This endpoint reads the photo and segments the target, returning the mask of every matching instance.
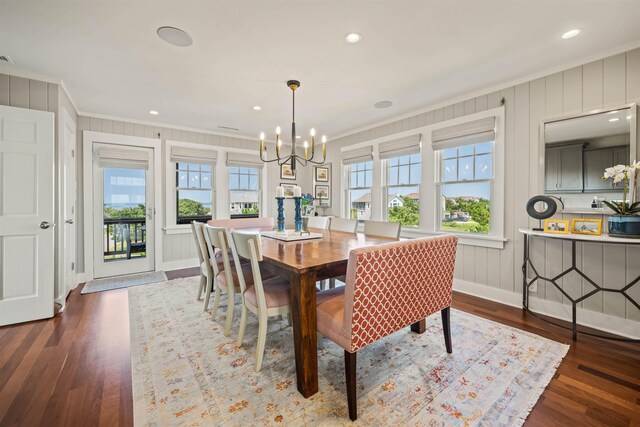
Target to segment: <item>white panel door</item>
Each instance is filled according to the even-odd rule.
[[[54,113],[45,112],[4,106],[0,106],[0,326],[39,319],[52,317],[54,305],[54,161],[53,157],[54,141]]]

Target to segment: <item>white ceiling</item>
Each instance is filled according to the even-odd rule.
[[[239,134],[256,135],[263,129],[270,138],[276,125],[289,132],[291,94],[285,83],[288,79],[301,79],[302,86],[297,92],[297,129],[305,134],[312,125],[321,134],[332,136],[474,91],[554,67],[640,40],[640,1],[349,1],[198,1],[141,1],[133,2],[0,0],[0,54],[10,55],[20,68],[62,79],[80,111],[217,131],[219,125],[239,128]],[[156,28],[167,25],[182,28],[194,38],[194,45],[183,49],[169,45],[157,38]],[[346,44],[343,36],[352,30],[363,34],[361,43]],[[560,34],[571,28],[583,28],[581,36],[562,41]],[[373,109],[374,102],[391,99],[395,106],[384,110]],[[160,116],[149,116],[151,108],[160,111]],[[262,111],[252,111],[255,104],[262,106]]]

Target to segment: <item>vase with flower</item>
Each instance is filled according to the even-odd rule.
[[[615,184],[623,183],[623,197],[621,201],[602,201],[605,205],[615,212],[615,215],[609,216],[608,223],[609,235],[619,237],[640,238],[640,201],[638,201],[638,177],[640,170],[640,162],[634,162],[630,165],[618,165],[605,169],[603,180],[611,179]]]

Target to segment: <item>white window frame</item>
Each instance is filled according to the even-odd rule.
[[[383,189],[383,216],[385,220],[389,221],[389,210],[391,207],[388,203],[389,188],[402,188],[417,187],[419,195],[422,184],[422,176],[423,172],[422,157],[420,152],[414,154],[420,155],[420,171],[421,179],[418,184],[389,185],[389,170],[390,166],[389,162],[392,158],[385,159],[382,163],[383,174],[385,181],[385,185]],[[402,228],[407,227],[408,230],[420,230],[421,218],[422,204],[419,202],[419,222],[417,226],[407,226],[401,225]],[[419,163],[410,163],[407,165],[398,165],[398,180],[399,178],[399,168],[402,166],[409,166],[409,177],[411,177],[410,166]],[[407,157],[412,155],[403,154],[403,155],[392,157],[394,158]]]
[[[461,243],[472,244],[482,246],[502,248],[505,242],[504,233],[504,200],[505,196],[504,185],[505,162],[504,131],[504,106],[442,122],[432,126],[426,137],[435,171],[431,176],[434,181],[434,195],[429,199],[434,201],[432,212],[434,232],[438,234],[455,234],[461,239]],[[495,117],[495,135],[492,164],[493,170],[493,178],[481,181],[491,181],[491,205],[490,232],[486,234],[482,233],[454,232],[447,230],[440,230],[442,197],[441,196],[441,179],[442,169],[441,154],[433,150],[431,144],[431,136],[433,131],[440,128],[458,125],[468,122],[488,117]]]
[[[380,220],[386,217],[381,210],[386,209],[384,182],[386,178],[386,170],[378,155],[378,144],[419,133],[423,134],[421,148],[420,221],[420,227],[402,227],[402,237],[421,237],[430,235],[453,234],[458,236],[459,244],[502,249],[506,240],[504,236],[505,168],[505,115],[504,106],[445,121],[342,147],[341,152],[367,146],[373,146],[371,202],[372,220]],[[496,118],[495,126],[496,134],[494,146],[494,186],[492,194],[492,220],[491,233],[487,235],[474,233],[454,233],[437,231],[437,220],[440,203],[436,203],[436,178],[440,172],[432,145],[432,130],[460,124],[492,116]],[[347,165],[343,165],[344,171],[341,186],[341,212],[348,214],[348,186]],[[431,204],[432,208],[425,208]]]
[[[211,199],[211,217],[215,217],[215,197],[214,193],[215,183],[215,167],[213,162],[202,163],[198,162],[172,162],[175,164],[174,175],[174,179],[176,190],[176,203],[173,208],[176,212],[176,225],[185,225],[179,223],[179,207],[178,205],[179,201],[178,192],[181,191],[203,191],[201,192],[209,191]],[[210,176],[211,186],[209,189],[205,188],[201,188],[179,187],[177,182],[179,173],[178,164],[179,163],[190,165],[197,165],[200,167],[207,165],[211,166]],[[199,173],[207,173],[200,170]],[[192,171],[187,170],[187,174]]]
[[[259,210],[258,217],[264,216],[264,211],[266,207],[263,201],[262,192],[263,183],[262,182],[263,168],[256,167],[254,164],[247,164],[245,165],[240,164],[232,166],[227,166],[226,171],[226,179],[228,194],[228,208],[230,212],[231,204],[231,193],[234,191],[255,191],[257,190],[245,189],[234,189],[232,190],[229,186],[229,177],[231,173],[231,167],[246,168],[255,169],[257,170],[258,194],[258,206]],[[231,212],[229,213],[229,218],[233,218]]]
[[[371,202],[370,211],[370,218],[373,219],[373,202],[374,174],[375,162],[372,160],[366,160],[368,161],[353,163],[354,164],[343,165],[345,186],[344,191],[345,202],[344,203],[344,212],[345,218],[350,218],[351,204],[349,194],[350,190],[362,190],[369,189],[370,191]],[[350,187],[350,177],[351,167],[355,164],[359,164],[362,163],[371,163],[371,169],[372,181],[370,187]],[[366,168],[365,170],[365,177],[366,175]],[[366,184],[366,177],[365,182]]]
[[[168,234],[178,234],[187,232],[191,232],[191,224],[177,224],[177,190],[176,173],[177,175],[176,162],[171,162],[171,155],[172,147],[176,146],[201,150],[205,150],[218,151],[219,147],[209,146],[202,144],[192,143],[170,140],[166,140],[165,155],[165,187],[167,190],[165,194],[166,201],[165,205],[166,219],[164,231]],[[216,188],[218,182],[217,167],[217,163],[211,162],[212,168],[211,176],[212,181],[211,198],[213,219],[217,215]]]

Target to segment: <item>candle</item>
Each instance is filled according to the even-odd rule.
[[[263,132],[261,132],[260,137],[260,154],[261,156],[264,150],[264,138],[265,136]]]
[[[308,156],[308,141],[305,140],[304,143],[304,155],[305,159],[306,159],[310,158]]]
[[[285,197],[284,196],[284,187],[280,186],[277,186],[276,189],[276,197],[281,198]]]
[[[322,137],[323,151],[323,158],[326,158],[326,136],[323,135]]]
[[[311,138],[311,150],[312,156],[313,156],[315,149],[315,130],[313,127],[310,132]],[[305,156],[306,158],[306,155]]]
[[[280,146],[281,148],[280,134],[281,130],[279,126],[276,129],[276,149],[277,155],[279,158],[280,154]]]
[[[294,197],[301,197],[301,187],[297,186],[295,186],[294,189]]]

